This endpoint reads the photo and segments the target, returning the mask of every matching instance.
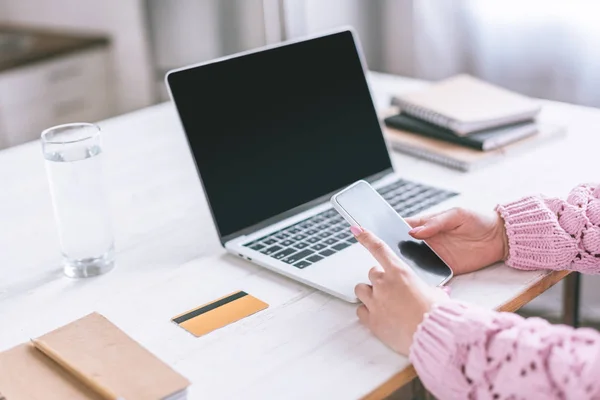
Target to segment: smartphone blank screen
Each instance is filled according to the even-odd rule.
[[[343,209],[357,224],[378,236],[409,266],[424,280],[429,284],[436,286],[442,283],[451,276],[452,272],[446,264],[425,242],[412,238],[408,233],[411,228],[381,196],[366,182],[361,182],[336,196],[335,200]]]

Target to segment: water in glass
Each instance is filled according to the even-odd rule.
[[[55,216],[58,227],[66,274],[71,277],[85,277],[99,275],[113,268],[114,262],[114,243],[102,177],[102,150],[99,140],[75,140],[60,144],[55,137],[55,143],[44,144],[44,155],[53,203]]]

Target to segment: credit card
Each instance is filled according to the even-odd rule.
[[[173,322],[197,337],[201,336],[265,309],[268,308],[268,304],[243,291],[238,291],[188,311],[172,318]]]

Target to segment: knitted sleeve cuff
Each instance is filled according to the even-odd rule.
[[[573,399],[596,399],[600,393],[598,378],[600,363],[600,334],[586,327],[578,330],[563,326],[552,326],[546,321],[538,318],[524,319],[514,314],[494,312],[455,301],[448,301],[433,307],[415,333],[410,351],[410,359],[426,388],[439,399],[557,398],[566,393]]]
[[[560,227],[556,214],[549,209],[542,198],[532,196],[504,205],[497,206],[496,210],[504,220],[509,244],[509,256],[506,261],[507,265],[519,269],[527,270],[550,269],[563,269],[568,268],[578,251],[575,240]]]
[[[420,379],[431,393],[440,398],[466,398],[471,386],[465,377],[464,372],[454,365],[456,360],[457,344],[455,340],[457,333],[452,330],[453,325],[464,318],[463,314],[467,310],[467,306],[457,302],[450,301],[434,306],[431,312],[427,314],[415,333],[409,356],[410,360],[418,374]]]

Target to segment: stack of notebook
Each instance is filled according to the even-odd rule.
[[[94,313],[34,340],[30,343],[24,343],[0,354],[0,400],[54,400],[91,400],[116,399],[139,400],[184,400],[187,396],[188,380],[180,375],[132,339],[101,315]]]
[[[392,103],[399,108],[400,112],[385,119],[387,138],[394,149],[464,171],[499,159],[512,152],[534,147],[547,140],[559,137],[565,132],[563,128],[536,123],[535,119],[541,108],[539,103],[529,98],[476,79],[467,75],[460,75],[437,83],[423,90],[394,98]]]

